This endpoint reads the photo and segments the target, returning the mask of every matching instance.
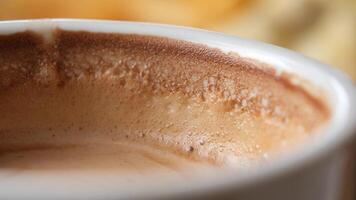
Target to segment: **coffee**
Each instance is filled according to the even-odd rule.
[[[329,110],[325,102],[300,86],[294,84],[295,77],[275,71],[256,61],[230,54],[206,46],[166,38],[128,34],[107,34],[58,30],[53,33],[51,41],[44,40],[41,36],[32,32],[24,32],[0,37],[0,168],[23,170],[76,169],[111,170],[120,173],[143,173],[155,171],[167,171],[177,173],[199,171],[203,168],[211,169],[220,168],[244,168],[259,165],[282,154],[287,153],[313,136],[313,132],[329,119]]]

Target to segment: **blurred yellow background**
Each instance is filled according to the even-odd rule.
[[[310,56],[337,67],[347,73],[356,81],[356,0],[225,0],[60,0],[0,0],[0,19],[55,18],[87,18],[110,19],[156,22],[192,26],[223,32],[243,37],[256,39],[286,47]]]

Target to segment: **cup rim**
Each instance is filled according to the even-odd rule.
[[[272,179],[276,179],[294,171],[302,169],[317,162],[343,147],[349,141],[356,135],[356,90],[351,80],[345,75],[339,71],[325,64],[292,51],[273,45],[216,32],[187,27],[152,23],[105,20],[77,19],[36,19],[34,20],[18,20],[0,21],[0,34],[7,34],[30,30],[43,33],[59,28],[64,30],[97,32],[114,33],[128,33],[166,37],[181,40],[207,45],[207,46],[220,49],[224,52],[236,52],[241,56],[259,60],[270,65],[276,69],[286,71],[304,77],[308,80],[326,90],[331,100],[330,104],[332,112],[330,121],[326,124],[322,131],[324,137],[319,138],[320,140],[300,150],[292,156],[281,160],[269,166],[256,170],[245,176],[237,175],[236,171],[220,176],[214,177],[214,181],[206,181],[198,183],[186,183],[189,187],[184,187],[166,188],[165,193],[170,195],[197,192],[205,190],[211,191],[233,186],[234,190],[243,189]],[[18,192],[22,188],[17,188]],[[4,184],[0,182],[0,186]],[[161,195],[157,193],[153,195]]]

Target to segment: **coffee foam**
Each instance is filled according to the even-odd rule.
[[[288,77],[279,73],[277,77],[272,69],[264,67],[256,62],[201,45],[166,38],[128,34],[111,34],[80,32],[58,30],[53,33],[53,42],[44,42],[40,35],[29,32],[0,36],[0,111],[2,115],[0,122],[0,167],[7,168],[36,169],[69,169],[76,168],[109,169],[122,171],[144,169],[162,170],[162,166],[173,171],[182,171],[193,166],[209,166],[239,168],[253,166],[289,151],[311,137],[313,132],[329,118],[329,110],[324,102],[289,81]]]

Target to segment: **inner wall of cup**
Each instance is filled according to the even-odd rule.
[[[12,101],[12,96],[20,97],[27,90],[31,91],[34,98],[45,96],[48,88],[54,93],[49,96],[65,90],[60,88],[74,84],[69,88],[79,87],[80,92],[84,92],[86,81],[97,85],[99,91],[111,90],[103,87],[107,82],[111,82],[111,87],[116,88],[130,89],[131,85],[146,95],[155,97],[162,96],[171,98],[168,106],[191,108],[194,103],[208,108],[198,116],[203,119],[206,114],[211,112],[213,116],[221,115],[221,124],[225,121],[224,125],[214,124],[219,122],[220,118],[209,122],[209,117],[195,124],[207,126],[212,125],[211,130],[200,128],[207,135],[195,134],[196,130],[182,130],[200,138],[205,137],[225,143],[225,147],[209,147],[209,151],[198,151],[204,148],[191,143],[196,140],[189,135],[184,143],[176,142],[183,151],[197,150],[198,155],[210,155],[206,158],[226,164],[231,161],[231,157],[222,158],[226,155],[240,154],[244,155],[265,154],[264,149],[279,145],[280,140],[299,141],[299,136],[308,137],[315,127],[327,119],[329,114],[328,109],[322,101],[310,95],[296,83],[297,79],[290,75],[274,71],[258,61],[242,58],[238,55],[221,53],[221,51],[197,44],[164,38],[129,34],[106,34],[83,32],[75,32],[56,30],[52,36],[54,41],[48,41],[48,34],[43,42],[38,36],[30,32],[24,32],[3,38],[4,44],[9,44],[9,49],[3,50],[5,66],[7,61],[12,65],[17,63],[16,56],[19,52],[26,61],[25,65],[18,63],[15,69],[6,68],[2,75],[5,82],[2,86],[5,90],[24,84],[22,90],[15,89],[7,94],[9,99],[5,104],[9,107],[19,107],[21,102]],[[24,123],[17,123],[16,127],[27,129],[29,124],[40,127],[42,122],[41,113],[38,119],[34,116],[30,122],[23,121],[21,113],[7,116],[3,124],[10,130],[15,127],[11,127],[11,119],[19,119]],[[235,121],[241,121],[238,126],[244,127],[239,129],[241,133],[236,136],[232,134],[222,137],[217,129],[213,131],[213,127],[228,127],[229,116],[236,116]],[[250,139],[238,139],[245,134],[241,132],[246,132],[248,138],[263,136],[262,143],[253,145],[237,144]],[[41,104],[44,108],[47,102],[55,102],[63,97],[54,98],[46,97]],[[27,106],[32,104],[27,102],[22,111],[39,112],[40,108],[33,111]],[[184,104],[175,102],[181,94],[185,100]],[[243,122],[252,121],[255,126],[245,126]],[[268,136],[267,131],[273,127],[275,134]],[[28,82],[36,82],[34,87],[24,85]],[[71,116],[64,113],[64,122]],[[279,132],[288,132],[289,136],[284,136]],[[278,138],[272,139],[278,134],[285,139]],[[73,107],[67,104],[62,110]],[[51,104],[47,110],[56,109]],[[167,104],[163,100],[159,100],[162,105]],[[280,131],[277,126],[287,128]],[[289,142],[285,147],[295,145]],[[304,105],[300,110],[296,105]],[[225,130],[230,133],[238,130]],[[47,120],[46,125],[54,123]],[[169,65],[170,73],[166,73]],[[63,96],[71,96],[68,92]],[[72,121],[81,117],[73,117]],[[222,151],[222,155],[214,154]],[[54,118],[47,115],[46,119]],[[231,142],[220,141],[227,139]],[[60,102],[67,102],[65,98]],[[184,144],[191,144],[186,148]],[[25,49],[31,47],[30,51]],[[42,85],[46,88],[41,89]]]

